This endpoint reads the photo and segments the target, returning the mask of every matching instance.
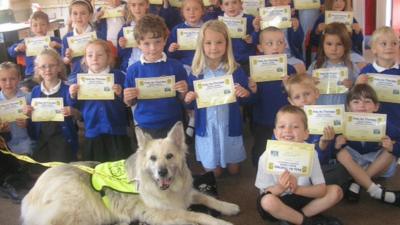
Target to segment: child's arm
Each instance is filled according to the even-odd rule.
[[[186,81],[187,80],[182,80],[177,82],[176,82],[174,86],[174,89],[179,92],[179,96],[182,100],[184,99],[186,94],[188,91],[188,85]]]
[[[79,90],[79,85],[77,84],[71,84],[69,88],[69,92],[71,99],[75,99],[77,98],[77,94]]]
[[[324,184],[316,184],[318,185],[302,186],[298,186],[294,192],[292,193],[302,196],[312,198],[319,198],[325,195],[326,193],[326,185]]]
[[[280,176],[277,184],[276,184],[265,189],[265,193],[266,192],[268,191],[277,196],[281,195],[283,193],[291,187],[292,178],[291,174],[287,171],[284,171]]]
[[[19,127],[23,128],[27,128],[28,124],[28,123],[27,119],[17,119],[16,121],[16,125]]]
[[[8,48],[8,53],[11,57],[16,58],[18,54],[24,53],[26,49],[26,45],[24,44],[24,40],[22,40],[14,44]]]
[[[123,91],[123,95],[124,103],[128,106],[132,106],[136,104],[137,98],[139,94],[139,90],[137,88],[133,87],[134,88],[125,88]]]
[[[386,136],[382,138],[382,141],[381,139],[383,149],[389,152],[389,153],[393,153],[393,149],[395,142],[391,140],[391,138],[390,137],[386,135]]]
[[[319,149],[323,150],[322,151],[326,150],[330,143],[334,138],[335,136],[335,132],[333,128],[334,127],[328,126],[324,128],[323,134],[320,139],[319,144]]]

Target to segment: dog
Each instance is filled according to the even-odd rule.
[[[237,215],[240,210],[238,205],[218,200],[213,197],[201,193],[193,188],[192,184],[193,180],[186,162],[187,147],[185,143],[185,136],[182,123],[178,122],[169,132],[165,139],[153,139],[136,127],[136,132],[139,149],[125,161],[125,167],[129,180],[137,180],[138,194],[122,193],[106,187],[103,194],[109,198],[108,206],[103,202],[102,194],[94,189],[91,182],[91,175],[73,166],[74,163],[50,168],[43,173],[21,203],[21,219],[23,225],[104,225],[111,224],[128,225],[133,221],[139,221],[153,225],[179,225],[183,224],[220,225],[231,225],[232,223],[205,214],[186,210],[191,204],[201,204],[218,211],[225,215]],[[81,162],[81,164],[92,167],[97,166],[97,162]]]

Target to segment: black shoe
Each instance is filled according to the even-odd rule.
[[[349,189],[351,185],[354,182],[350,182],[350,185],[346,188],[345,197],[348,202],[355,203],[359,202],[360,198],[360,192],[357,193],[352,191]]]
[[[305,218],[303,222],[303,225],[343,225],[343,223],[338,219],[334,217],[321,215],[316,215],[316,216]]]
[[[19,195],[14,187],[10,184],[6,182],[2,182],[4,183],[0,186],[0,192],[2,192],[5,196],[6,197],[12,199],[15,203],[19,204],[21,201],[21,197],[20,199]]]
[[[395,206],[400,207],[400,191],[392,191],[383,189],[381,200],[382,201],[388,204],[394,205]],[[394,193],[395,197],[395,202],[392,203],[388,202],[385,201],[385,195],[387,192],[391,192]]]

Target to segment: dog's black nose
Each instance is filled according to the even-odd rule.
[[[168,170],[166,168],[162,168],[158,170],[158,173],[160,177],[166,177],[168,173]]]

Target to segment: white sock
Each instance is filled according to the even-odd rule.
[[[186,128],[186,133],[188,136],[193,137],[194,132],[194,128],[193,130],[195,124],[194,117],[195,116],[190,116],[187,129]]]
[[[381,186],[374,183],[372,183],[368,189],[367,191],[370,195],[372,197],[376,199],[379,199],[380,200],[382,196],[383,191],[381,187],[379,187]]]
[[[351,183],[350,187],[349,188],[350,191],[357,194],[360,192],[360,185],[359,185],[356,183]]]

